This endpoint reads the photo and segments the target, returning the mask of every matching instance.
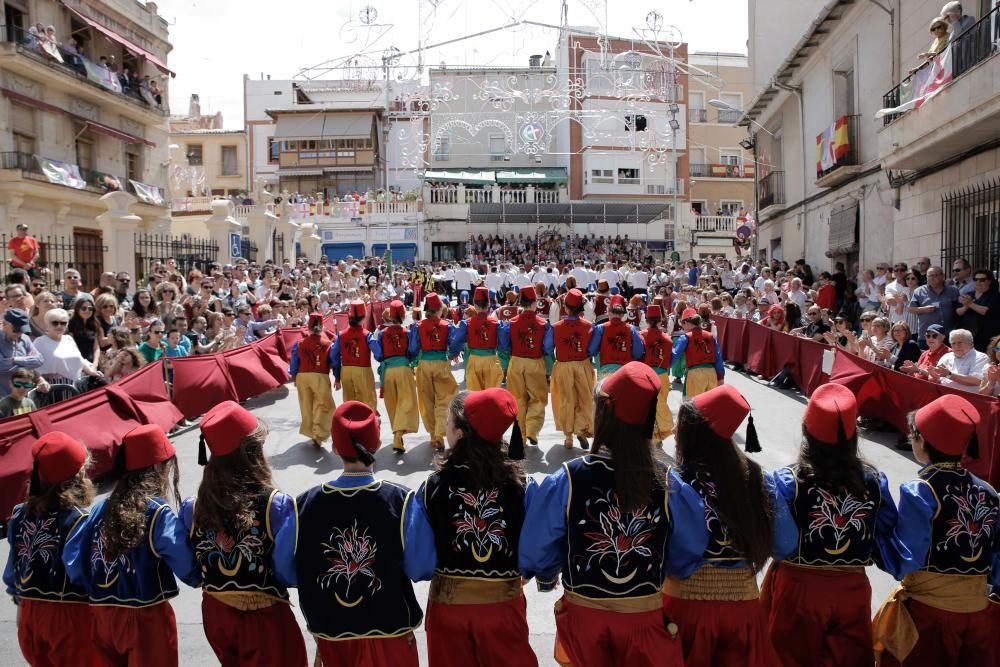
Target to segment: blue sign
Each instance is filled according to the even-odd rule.
[[[236,259],[241,258],[241,235],[238,233],[230,233],[230,254],[232,259]]]

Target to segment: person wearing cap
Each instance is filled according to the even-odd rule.
[[[674,343],[673,354],[674,359],[683,358],[685,363],[684,378],[684,398],[692,398],[723,383],[725,371],[721,350],[717,341],[710,331],[703,328],[701,316],[692,308],[686,308],[680,316],[684,334]]]
[[[429,661],[431,665],[460,667],[501,664],[530,667],[538,662],[529,642],[526,607],[518,561],[518,548],[528,486],[533,484],[504,451],[503,435],[514,425],[510,457],[524,456],[517,422],[517,403],[511,394],[501,387],[457,394],[449,409],[448,450],[439,469],[430,476],[411,497],[406,507],[404,569],[412,581],[431,581],[427,610],[426,623]]]
[[[6,396],[11,391],[11,377],[14,371],[18,368],[33,370],[42,366],[44,359],[32,342],[29,336],[31,332],[30,319],[26,311],[16,308],[9,308],[3,312],[2,329],[0,336],[0,397]]]
[[[332,419],[333,450],[343,459],[344,469],[338,478],[313,488],[297,498],[299,529],[293,567],[298,587],[299,603],[309,631],[314,635],[323,667],[417,667],[418,655],[413,630],[421,624],[422,612],[404,570],[404,517],[409,499],[409,488],[376,478],[373,471],[374,455],[380,447],[380,427],[378,414],[363,402],[349,401],[340,404]],[[290,564],[282,563],[282,572]]]
[[[597,367],[599,375],[607,375],[630,361],[644,359],[645,351],[638,328],[628,323],[624,319],[626,312],[625,298],[617,294],[610,297],[608,322],[594,326],[594,333],[590,341],[588,351],[591,357],[596,357],[598,361]]]
[[[290,356],[289,374],[292,378],[297,390],[301,421],[299,433],[311,439],[313,445],[319,447],[330,436],[329,425],[335,406],[330,379],[330,371],[333,365],[332,342],[327,336],[324,328],[322,315],[315,313],[309,315],[307,331],[299,341],[293,344]]]
[[[474,316],[458,325],[458,335],[455,342],[456,347],[467,346],[465,374],[466,385],[469,391],[477,391],[500,386],[503,374],[497,354],[498,339],[497,335],[498,323],[496,319],[490,312],[488,292],[485,287],[477,287],[474,292],[473,303],[475,310]]]
[[[768,620],[768,634],[782,666],[805,667],[817,664],[840,665],[872,664],[871,586],[864,567],[883,564],[879,544],[893,535],[898,515],[885,475],[858,457],[857,404],[854,394],[841,384],[830,383],[820,386],[811,396],[802,422],[802,443],[797,463],[772,473],[779,501],[788,508],[774,530],[795,547],[787,553],[776,553],[762,586],[761,598]]]
[[[551,355],[554,349],[552,327],[537,314],[537,297],[534,286],[526,285],[519,292],[521,312],[508,322],[501,323],[498,328],[499,349],[510,355],[509,363],[506,369],[507,387],[518,402],[518,419],[521,430],[532,445],[537,445],[539,433],[543,425],[549,390],[544,356]]]
[[[572,449],[574,434],[583,449],[589,449],[588,438],[593,437],[593,415],[592,404],[595,381],[595,371],[588,352],[595,325],[582,318],[584,306],[584,296],[580,290],[573,288],[563,295],[562,304],[567,314],[552,327],[554,345],[555,361],[552,371],[551,387],[553,410],[556,429],[564,433],[564,447]]]
[[[393,433],[393,450],[397,453],[406,453],[402,436],[418,431],[418,414],[417,393],[411,361],[408,355],[409,332],[402,325],[406,315],[406,308],[402,301],[392,300],[383,315],[383,322],[370,343],[372,355],[380,363],[379,370],[381,391]]]
[[[425,428],[430,435],[432,448],[439,451],[444,449],[444,443],[448,405],[459,389],[451,371],[449,358],[457,355],[457,342],[461,329],[442,317],[446,307],[437,293],[430,292],[425,299],[425,317],[415,326],[410,326],[408,349],[409,358],[418,360],[416,381],[420,412]]]
[[[14,507],[8,526],[9,554],[3,577],[7,592],[19,607],[17,628],[18,642],[26,662],[31,665],[99,664],[88,634],[92,619],[87,593],[83,586],[68,582],[61,557],[68,537],[88,516],[88,507],[94,498],[94,488],[86,473],[89,462],[87,447],[63,432],[50,431],[36,441],[30,450],[33,462],[29,487],[24,502]]]
[[[344,332],[339,332],[330,349],[330,364],[335,380],[335,390],[343,389],[343,401],[355,400],[361,401],[373,409],[377,409],[376,392],[372,365],[371,344],[374,339],[374,334],[367,332],[362,326],[367,316],[366,306],[362,300],[351,300],[348,313],[348,327]]]
[[[277,490],[271,477],[271,468],[263,449],[268,430],[254,415],[233,401],[224,401],[206,412],[200,424],[199,462],[205,466],[197,497],[182,501],[180,517],[193,545],[203,578],[202,618],[205,635],[221,664],[248,667],[284,664],[305,667],[308,663],[305,644],[289,602],[288,585],[295,580],[293,568],[283,572],[282,566],[292,563],[297,533],[297,509],[293,498]],[[205,447],[211,452],[211,459],[207,459]]]
[[[647,307],[645,316],[648,327],[640,332],[644,350],[643,362],[652,368],[660,376],[661,386],[657,402],[657,411],[653,439],[659,446],[673,432],[673,417],[667,402],[670,386],[670,370],[672,363],[672,343],[670,338],[661,327],[662,317],[661,305],[652,304]]]
[[[523,576],[536,578],[540,591],[552,591],[560,575],[564,594],[555,604],[557,662],[587,667],[684,665],[677,625],[664,616],[661,587],[668,573],[687,577],[699,563],[707,542],[703,506],[698,496],[689,491],[667,494],[666,467],[654,459],[651,440],[661,379],[648,365],[631,361],[599,383],[594,399],[595,437],[590,453],[568,462],[545,479],[529,500],[519,545],[519,565]]]
[[[923,666],[997,664],[995,651],[997,629],[987,597],[988,585],[1000,587],[1000,502],[993,486],[969,472],[962,464],[963,456],[978,458],[979,411],[972,403],[956,394],[946,394],[907,416],[914,459],[923,465],[916,480],[903,483],[899,488],[898,520],[892,538],[882,546],[886,569],[902,582],[879,609],[873,621],[875,650],[881,665]]]
[[[668,494],[698,497],[703,511],[697,528],[707,540],[693,574],[670,576],[663,587],[665,614],[678,620],[686,665],[739,665],[747,667],[770,667],[777,664],[772,652],[756,577],[771,556],[775,534],[772,516],[784,519],[788,509],[776,502],[771,479],[732,442],[739,425],[750,415],[750,405],[732,385],[722,385],[681,403],[675,431],[677,465],[668,474]],[[752,416],[748,418],[746,451],[760,451]],[[783,550],[795,547],[788,539],[778,545]]]
[[[110,495],[93,506],[89,516],[70,537],[63,553],[63,560],[69,580],[87,590],[92,612],[91,640],[106,663],[160,666],[178,666],[178,646],[175,616],[169,600],[179,594],[175,575],[191,587],[201,586],[201,571],[185,529],[174,510],[178,499],[179,476],[175,449],[161,426],[150,424],[137,427],[125,435],[115,459],[114,473],[121,474]]]

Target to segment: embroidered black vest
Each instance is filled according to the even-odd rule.
[[[277,490],[269,490],[257,496],[254,504],[252,525],[249,529],[236,532],[224,518],[224,528],[218,531],[213,529],[205,530],[197,526],[192,526],[191,539],[202,573],[204,590],[215,592],[259,592],[284,600],[288,600],[288,590],[279,583],[271,566],[275,543],[270,524],[270,505]]]
[[[39,515],[27,515],[24,505],[19,505],[14,509],[9,526],[10,544],[14,580],[13,584],[14,594],[19,598],[57,602],[88,602],[88,597],[85,589],[72,583],[67,576],[62,561],[63,548],[68,537],[74,528],[87,517],[87,511],[76,508],[64,509]]]
[[[506,579],[520,576],[517,559],[520,532],[524,519],[524,487],[514,481],[497,488],[475,491],[464,488],[461,468],[433,473],[423,487],[423,501],[433,529],[437,554],[436,572],[446,575],[488,579]]]
[[[564,464],[570,480],[570,495],[567,513],[567,552],[562,571],[562,583],[566,590],[590,598],[627,598],[658,594],[662,585],[669,530],[666,491],[662,483],[654,483],[648,506],[634,512],[625,512],[620,508],[614,488],[614,474],[611,459],[599,456],[587,455]]]
[[[716,484],[707,471],[694,471],[683,468],[677,468],[678,473],[683,481],[694,489],[702,499],[705,507],[704,512],[705,523],[709,536],[708,543],[702,559],[709,562],[736,562],[745,560],[745,556],[733,546],[728,528],[723,522],[716,509],[717,497],[717,488]]]
[[[947,574],[980,575],[990,572],[992,555],[991,545],[997,537],[999,506],[997,494],[989,484],[979,479],[957,464],[938,464],[925,467],[919,473],[920,479],[932,489],[939,504],[937,513],[932,522],[931,543],[923,570]]]
[[[364,487],[338,488],[325,484],[310,490],[298,498],[299,529],[296,559],[299,599],[310,632],[323,639],[343,639],[399,636],[411,631],[421,623],[422,612],[416,600],[411,583],[403,571],[402,521],[408,489],[385,481],[378,480]]]
[[[798,528],[799,538],[798,551],[789,561],[796,564],[832,567],[867,566],[873,564],[877,514],[882,502],[878,473],[868,466],[864,466],[865,497],[859,498],[846,491],[836,494],[825,489],[812,477],[803,478],[798,465],[790,467],[796,479],[796,493],[791,509]]]

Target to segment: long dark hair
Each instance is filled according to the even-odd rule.
[[[179,486],[179,469],[175,455],[169,459],[158,464],[137,470],[126,472],[118,481],[108,499],[104,516],[106,541],[105,552],[107,557],[114,558],[128,553],[142,542],[146,535],[146,511],[149,500],[160,497],[170,503],[168,496],[172,491],[174,507],[178,504],[180,499]]]
[[[863,467],[865,463],[858,455],[858,437],[856,431],[853,437],[848,438],[842,427],[839,430],[838,443],[824,443],[808,433],[803,424],[803,438],[798,459],[800,479],[813,478],[823,488],[836,494],[846,491],[859,499],[866,494]]]
[[[771,555],[773,534],[772,516],[773,510],[760,466],[746,457],[732,441],[716,434],[691,400],[682,403],[678,415],[676,439],[677,463],[685,471],[702,471],[709,474],[718,490],[714,506],[721,520],[728,530],[735,547],[758,572],[762,569]]]
[[[93,502],[95,491],[94,486],[86,473],[91,463],[91,457],[88,450],[85,462],[80,471],[69,479],[57,484],[46,484],[40,481],[36,467],[33,469],[27,495],[25,499],[25,510],[28,515],[38,516],[51,512],[74,507],[87,507]]]
[[[503,446],[483,440],[475,431],[465,416],[465,401],[470,392],[462,391],[455,396],[449,407],[449,416],[455,426],[462,434],[458,441],[441,458],[438,466],[440,471],[453,470],[462,466],[461,473],[468,488],[476,491],[498,487],[513,480],[521,484],[524,476],[520,463],[509,459],[506,455]]]
[[[68,332],[72,335],[78,336],[83,335],[89,332],[96,336],[103,336],[103,330],[99,322],[95,304],[93,300],[84,297],[76,300],[73,305],[72,312],[68,325]],[[80,313],[81,309],[85,305],[90,305],[92,314],[91,317],[85,320]]]
[[[259,495],[274,488],[270,466],[263,449],[268,431],[261,423],[258,429],[244,438],[238,449],[224,456],[213,456],[205,466],[194,509],[193,525],[203,529],[220,530],[227,526],[235,533],[251,528],[254,518],[254,506]]]
[[[598,389],[595,396],[595,434],[591,449],[596,454],[602,446],[610,450],[614,467],[615,491],[621,508],[626,511],[636,511],[645,507],[650,503],[650,495],[655,485],[665,487],[664,470],[654,462],[651,438],[651,425],[635,425],[624,423],[614,415],[613,406],[608,396]],[[655,417],[655,406],[651,411]]]

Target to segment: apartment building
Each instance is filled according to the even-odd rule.
[[[1,0],[3,24],[0,28],[0,217],[11,231],[16,223],[26,223],[43,244],[43,258],[55,273],[70,265],[78,267],[87,285],[93,285],[112,256],[120,262],[110,237],[119,228],[95,218],[113,208],[139,216],[131,225],[148,231],[168,228],[170,222],[166,184],[169,164],[166,103],[171,72],[166,64],[169,51],[168,26],[152,2],[143,4],[128,0]],[[136,201],[112,205],[106,194],[128,192]]]
[[[169,119],[170,159],[169,184],[174,204],[174,214],[205,210],[204,203],[211,198],[235,198],[238,202],[248,196],[247,181],[246,136],[244,130],[225,130],[221,112],[203,115],[198,94],[192,94],[187,115],[172,115]]]

